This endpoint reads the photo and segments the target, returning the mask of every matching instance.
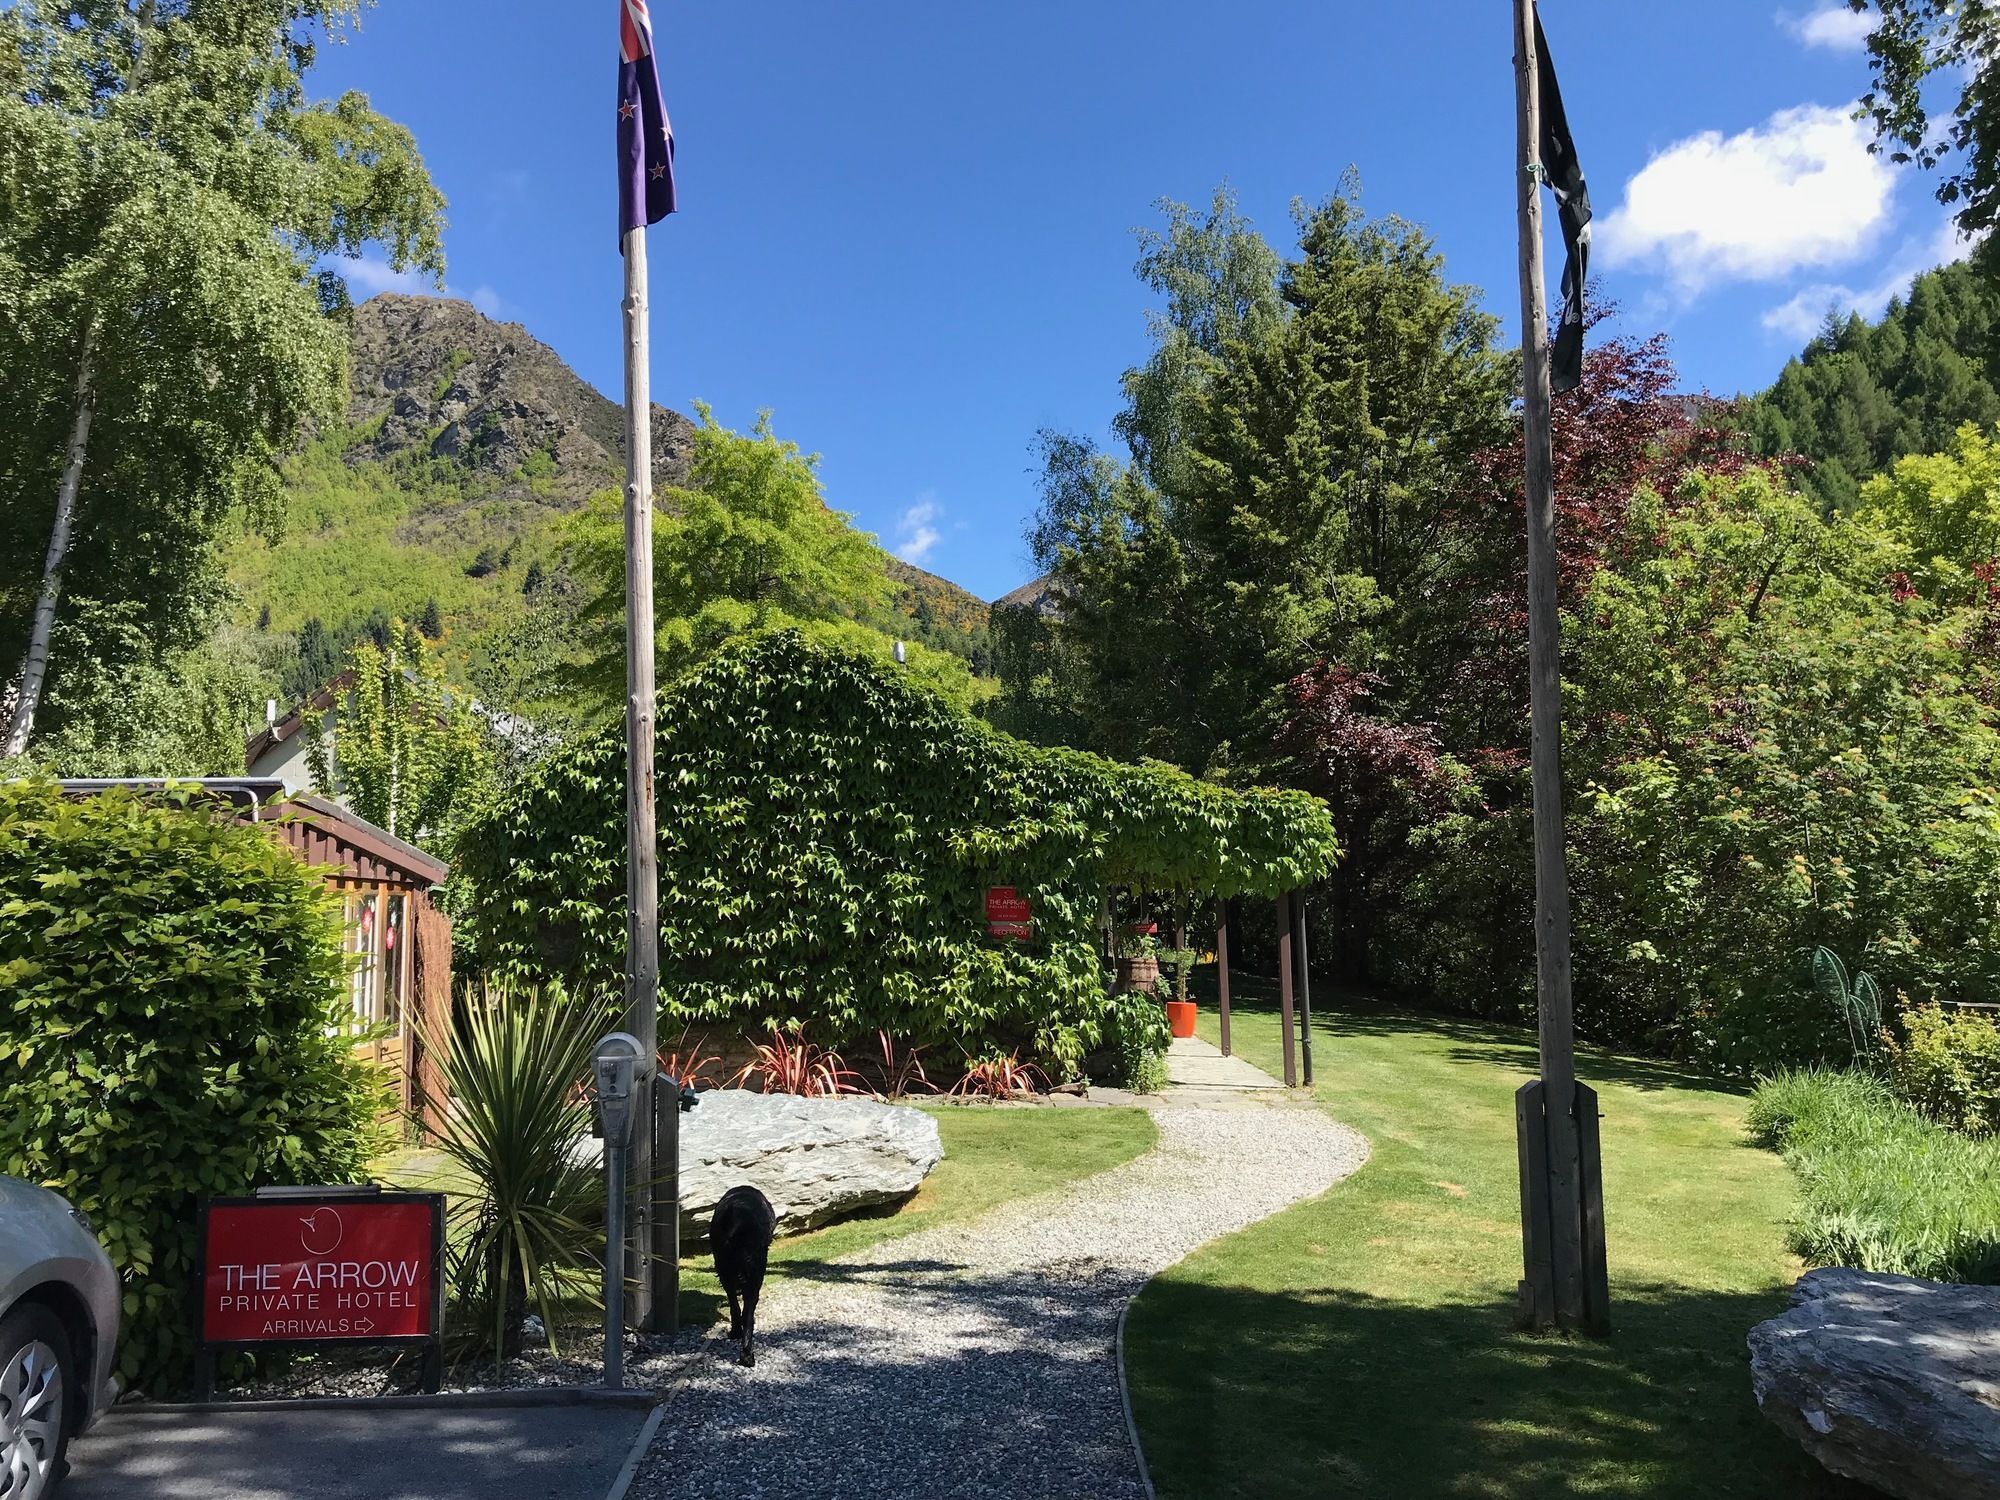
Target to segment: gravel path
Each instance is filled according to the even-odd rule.
[[[789,1267],[787,1279],[768,1282],[759,1318],[757,1367],[736,1366],[734,1345],[712,1340],[697,1353],[631,1492],[648,1500],[820,1500],[831,1488],[880,1500],[1055,1500],[1055,1496],[1139,1500],[1143,1491],[1122,1415],[1114,1346],[1119,1311],[1147,1280],[1206,1242],[1326,1190],[1366,1160],[1366,1142],[1316,1108],[1283,1100],[1180,1097],[1152,1104],[1161,1139],[1146,1156],[1056,1192],[1009,1204],[978,1220],[911,1235],[841,1260]]]

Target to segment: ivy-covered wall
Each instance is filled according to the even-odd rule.
[[[789,630],[732,647],[660,698],[657,759],[663,1024],[752,1032],[793,1024],[836,1046],[881,1029],[920,1045],[1021,1049],[1066,1075],[1101,1040],[1107,1005],[1095,933],[1104,886],[1112,881],[1225,895],[1271,895],[1320,879],[1339,854],[1325,805],[1301,792],[1231,792],[1160,764],[1126,765],[1021,743],[870,661],[809,643]],[[564,751],[465,833],[457,863],[471,885],[466,925],[480,960],[492,969],[617,987],[622,972],[625,826],[622,732],[613,729]],[[988,938],[983,904],[988,886],[1014,886],[1031,901],[1036,934],[1026,944]]]

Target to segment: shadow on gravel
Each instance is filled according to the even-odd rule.
[[[793,1264],[798,1296],[767,1283],[754,1370],[737,1366],[732,1345],[712,1346],[664,1424],[632,1493],[636,1497],[823,1500],[829,1490],[879,1500],[1056,1500],[1056,1496],[1140,1500],[1141,1490],[1118,1395],[1114,1342],[1118,1310],[1140,1279],[1131,1273],[965,1275],[950,1261],[914,1260],[877,1265]]]
[[[785,1278],[793,1280],[833,1283],[858,1281],[879,1282],[886,1277],[923,1275],[934,1276],[961,1273],[969,1269],[964,1263],[932,1260],[908,1260],[867,1264],[847,1263],[837,1260],[800,1259],[784,1262],[782,1268]],[[781,1269],[773,1265],[773,1275]]]

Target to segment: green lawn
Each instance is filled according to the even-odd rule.
[[[1512,1091],[1533,1072],[1533,1039],[1513,1030],[1398,1013],[1345,1010],[1315,1015],[1316,1095],[1330,1113],[1369,1136],[1374,1155],[1360,1173],[1325,1196],[1212,1245],[1156,1280],[1135,1303],[1128,1324],[1128,1372],[1148,1456],[1162,1497],[1527,1497],[1531,1496],[1774,1497],[1816,1493],[1817,1470],[1754,1409],[1743,1342],[1750,1326],[1781,1309],[1798,1264],[1782,1248],[1794,1184],[1779,1158],[1746,1143],[1743,1097],[1651,1062],[1585,1051],[1578,1069],[1600,1091],[1614,1334],[1603,1343],[1513,1331],[1520,1252]],[[1238,1053],[1278,1073],[1279,1029],[1271,1012],[1239,1003],[1233,1031]],[[1214,1008],[1203,1005],[1203,1035],[1216,1040]]]
[[[926,1106],[938,1119],[945,1156],[912,1199],[890,1212],[847,1220],[804,1235],[782,1239],[774,1246],[770,1274],[774,1281],[881,1242],[941,1224],[968,1219],[1008,1201],[1109,1170],[1151,1149],[1157,1135],[1150,1114],[1133,1108],[1001,1108]],[[377,1164],[378,1176],[401,1187],[463,1192],[463,1180],[433,1151],[404,1151]],[[681,1312],[684,1324],[703,1325],[727,1314],[709,1259],[704,1255],[683,1260]],[[589,1323],[590,1314],[579,1309],[578,1323]]]

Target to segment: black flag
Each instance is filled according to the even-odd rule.
[[[1570,131],[1557,79],[1537,7],[1535,21],[1541,125],[1540,153],[1547,182],[1556,197],[1566,257],[1561,285],[1562,307],[1552,358],[1551,390],[1558,395],[1575,389],[1581,382],[1584,327],[1584,284],[1587,275],[1592,211],[1587,188]]]

